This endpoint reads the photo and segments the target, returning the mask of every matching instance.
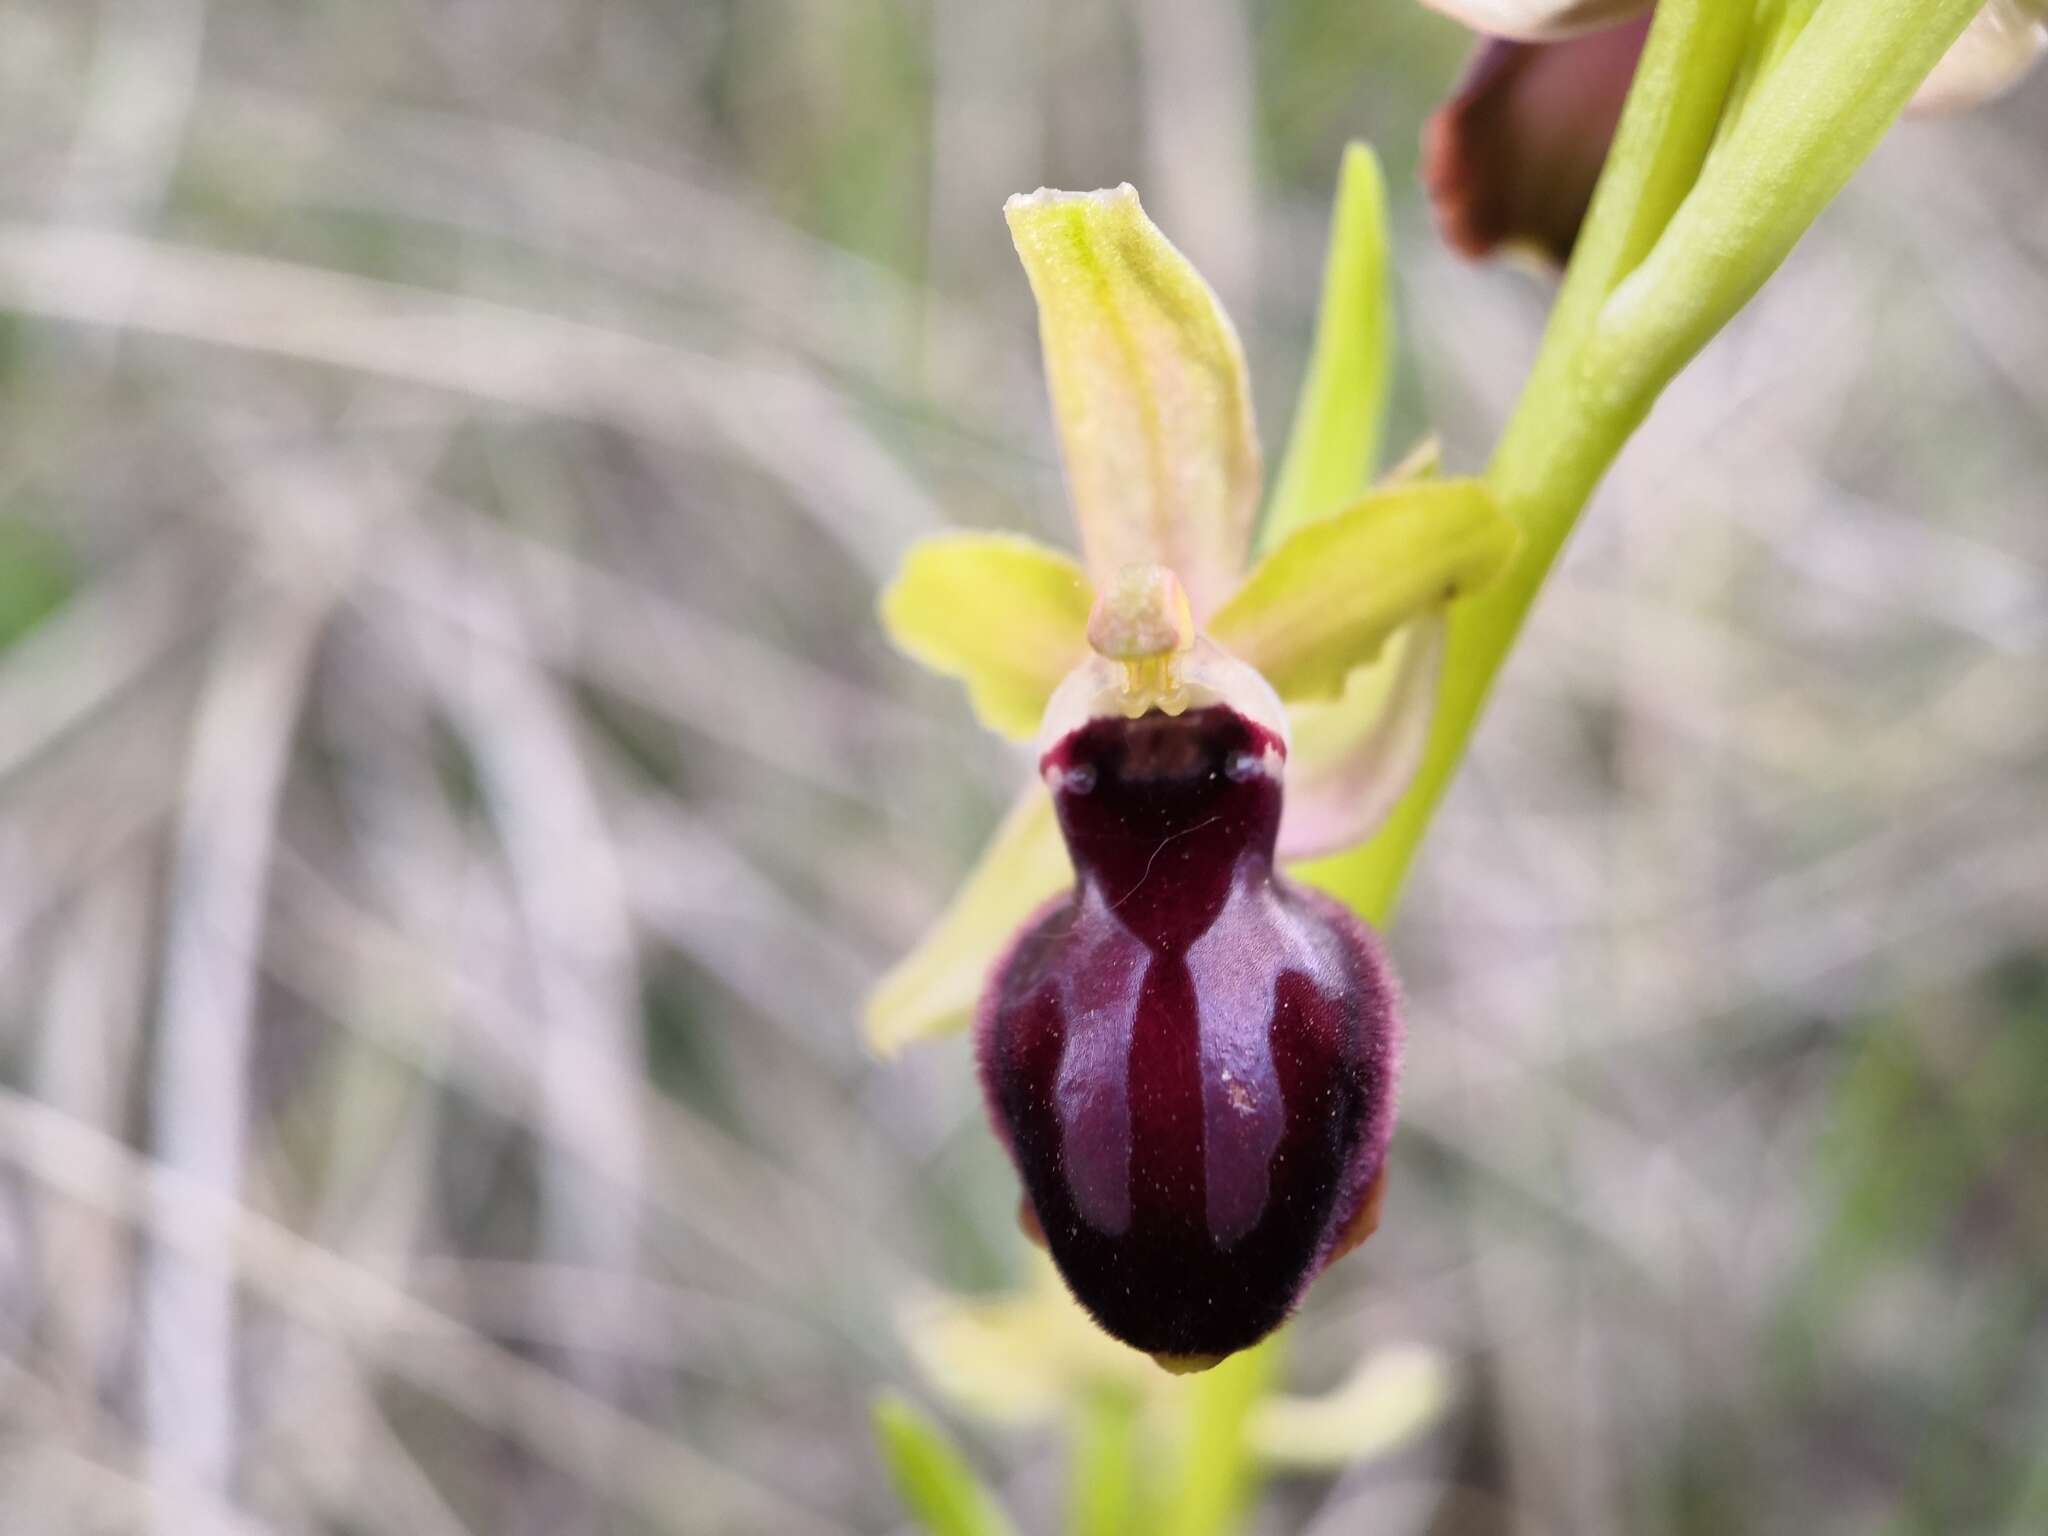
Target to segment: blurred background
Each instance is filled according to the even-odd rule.
[[[893,1387],[945,1420],[1031,1532],[1058,1522],[1062,1436],[963,1416],[921,1373],[902,1322],[919,1298],[1024,1285],[1014,1180],[983,1121],[962,1041],[871,1062],[855,1026],[863,990],[943,903],[1023,771],[944,685],[886,650],[873,598],[909,539],[952,522],[1070,538],[1024,284],[999,213],[1011,191],[1132,181],[1234,311],[1275,452],[1305,352],[1335,165],[1347,137],[1373,140],[1394,184],[1403,338],[1392,450],[1436,429],[1455,468],[1481,465],[1536,346],[1548,280],[1445,256],[1416,194],[1416,139],[1470,40],[1407,0],[5,0],[0,34],[0,1529],[39,1533],[889,1532],[905,1519],[871,1445],[869,1402]],[[1450,1389],[1418,1433],[1346,1471],[1277,1478],[1253,1518],[1266,1533],[2042,1532],[2048,1521],[2048,217],[2037,196],[2048,87],[1969,118],[1901,127],[1765,295],[1674,389],[1612,477],[1536,615],[1392,934],[1412,1002],[1404,1117],[1382,1233],[1317,1287],[1296,1330],[1290,1385],[1311,1393],[1395,1344],[1438,1357]]]

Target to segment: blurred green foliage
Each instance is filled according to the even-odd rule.
[[[66,603],[78,582],[76,558],[58,536],[44,525],[0,514],[0,651],[11,647]]]

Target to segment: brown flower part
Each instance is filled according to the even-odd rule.
[[[1491,38],[1480,45],[1455,95],[1431,117],[1423,136],[1422,176],[1444,238],[1456,251],[1478,260],[1505,248],[1533,250],[1560,266],[1570,254],[1615,131],[1651,22],[1648,16],[1558,42],[1524,43]]]

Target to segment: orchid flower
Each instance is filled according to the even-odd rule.
[[[1068,1429],[1075,1450],[1068,1529],[1080,1533],[1227,1531],[1232,1506],[1243,1507],[1260,1478],[1275,1473],[1327,1472],[1396,1453],[1441,1420],[1458,1391],[1453,1364],[1442,1352],[1417,1342],[1378,1343],[1327,1391],[1311,1395],[1284,1391],[1284,1350],[1258,1349],[1191,1383],[1165,1376],[1097,1330],[1069,1299],[1049,1259],[1033,1263],[1026,1286],[995,1297],[922,1296],[903,1305],[900,1327],[919,1373],[937,1396],[967,1416],[1004,1429]],[[884,1411],[898,1420],[883,1433],[941,1448],[945,1432],[899,1401]]]
[[[978,1021],[978,1055],[992,1118],[1026,1185],[1021,1218],[1104,1329],[1175,1369],[1201,1368],[1257,1341],[1284,1320],[1312,1276],[1373,1229],[1392,1119],[1399,1026],[1394,984],[1373,933],[1348,908],[1288,876],[1287,863],[1361,844],[1405,785],[1425,735],[1446,606],[1501,574],[1518,541],[1479,482],[1414,475],[1367,490],[1386,373],[1381,182],[1363,148],[1347,157],[1332,253],[1329,299],[1286,471],[1260,528],[1260,456],[1239,340],[1210,288],[1147,218],[1133,189],[1014,197],[1005,212],[1039,308],[1044,355],[1082,558],[1008,534],[951,533],[913,547],[880,606],[886,629],[908,654],[963,682],[982,723],[1011,739],[1034,738],[1037,772],[932,934],[882,981],[868,1008],[869,1041],[883,1052]]]
[[[1468,257],[1520,251],[1560,266],[1569,255],[1592,197],[1649,31],[1651,0],[1424,0],[1483,34],[1464,78],[1424,131],[1423,173],[1445,240]],[[1911,110],[1927,113],[1967,108],[1997,96],[2016,84],[2048,46],[2048,0],[1990,0],[1917,90]],[[1785,0],[1760,9],[1786,37],[1814,10],[1813,0]]]
[[[1664,387],[1766,279],[1984,9],[1976,0],[1665,0],[1655,8],[1537,361],[1482,482],[1403,477],[1364,494],[1386,371],[1378,175],[1362,150],[1348,160],[1316,353],[1277,491],[1259,526],[1259,461],[1239,342],[1207,285],[1148,221],[1131,191],[1020,196],[1006,210],[1034,292],[1082,560],[1006,535],[955,535],[915,549],[881,606],[888,631],[908,653],[962,680],[985,724],[1035,744],[1038,772],[951,909],[871,999],[868,1035],[884,1051],[977,1020],[977,1054],[992,1120],[1025,1185],[1021,1218],[1104,1329],[1175,1369],[1207,1366],[1278,1327],[1313,1278],[1376,1224],[1401,1031],[1394,985],[1366,920],[1385,917],[1540,584],[1599,479]],[[1587,27],[1628,7],[1505,5],[1497,13],[1522,32]]]

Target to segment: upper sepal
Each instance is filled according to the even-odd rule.
[[[1147,218],[1132,187],[1078,194],[1045,190],[1008,200],[1005,215],[1038,304],[1045,362],[1066,474],[1089,573],[1098,587],[1106,587],[1127,564],[1159,564],[1174,571],[1187,589],[1198,622],[1215,609],[1236,579],[1249,546],[1260,491],[1261,464],[1242,349],[1222,305],[1194,268]]]

